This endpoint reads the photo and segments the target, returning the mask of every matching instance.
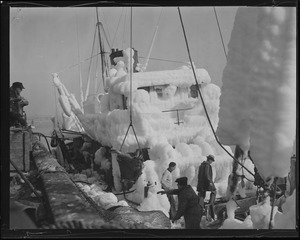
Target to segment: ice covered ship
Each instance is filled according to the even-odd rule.
[[[53,81],[59,92],[59,101],[64,112],[63,116],[66,130],[70,130],[82,133],[93,141],[98,143],[98,148],[92,156],[91,163],[91,172],[102,172],[100,180],[105,182],[108,189],[117,194],[122,193],[127,201],[136,204],[139,210],[161,210],[168,216],[169,201],[155,193],[161,189],[160,180],[163,172],[171,161],[176,162],[178,168],[172,173],[174,179],[181,176],[187,176],[189,184],[196,188],[199,165],[205,160],[207,155],[212,154],[216,157],[217,161],[212,164],[214,180],[217,190],[217,198],[227,198],[228,177],[231,173],[233,160],[229,155],[233,153],[229,146],[220,146],[213,134],[218,125],[218,119],[220,92],[220,88],[212,83],[208,72],[204,69],[189,63],[177,69],[160,71],[148,71],[139,63],[137,50],[130,48],[124,50],[112,49],[110,55],[105,57],[101,62],[106,64],[102,71],[104,92],[96,95],[79,104],[73,95],[68,92],[58,74],[53,74]],[[240,194],[246,198],[245,188],[253,190],[252,180],[253,164],[250,159],[246,158],[242,160],[248,171],[242,171],[248,180],[246,185],[240,185]],[[92,180],[99,180],[97,173],[91,176]],[[102,48],[101,53],[106,53]]]
[[[261,53],[269,49],[264,47],[269,35],[265,35],[262,39],[258,37],[260,30],[254,22],[245,23],[244,19],[253,16],[264,19],[275,18],[279,25],[278,29],[284,25],[281,21],[280,15],[284,16],[286,9],[280,9],[270,13],[266,10],[259,10],[255,9],[240,17],[240,9],[235,25],[229,49],[228,65],[224,72],[224,94],[220,105],[220,88],[211,82],[208,72],[204,69],[198,69],[193,65],[188,65],[178,69],[162,71],[145,72],[139,65],[136,50],[129,48],[123,51],[113,51],[110,58],[112,64],[105,79],[105,84],[106,93],[99,95],[94,102],[98,112],[88,113],[70,96],[66,102],[69,112],[65,112],[69,117],[73,114],[86,134],[92,139],[101,144],[98,154],[94,161],[107,168],[107,163],[111,162],[111,168],[113,179],[113,191],[117,192],[128,191],[127,200],[137,203],[142,210],[149,209],[150,201],[155,202],[159,198],[155,194],[160,187],[160,177],[171,161],[176,162],[178,167],[173,174],[175,178],[181,176],[187,176],[191,185],[195,187],[197,183],[198,167],[208,154],[214,154],[217,160],[213,165],[214,179],[217,188],[218,198],[236,194],[235,190],[229,189],[230,182],[241,182],[239,193],[242,198],[246,197],[245,189],[253,189],[254,173],[254,162],[265,182],[272,183],[272,174],[264,176],[265,170],[260,164],[257,150],[254,161],[250,156],[248,139],[249,129],[255,122],[256,117],[250,114],[261,114],[258,107],[254,104],[256,99],[265,99],[260,95],[266,95],[260,90],[263,86],[268,87],[264,93],[275,92],[279,97],[288,96],[292,98],[295,94],[286,94],[276,90],[270,81],[268,86],[260,81],[255,74],[261,68],[257,65],[252,69],[250,62],[246,61],[246,57],[235,62],[239,53],[244,51],[233,51],[232,42],[239,38],[234,35],[240,34],[245,37],[238,29],[252,28],[253,38],[244,50],[249,55],[253,46],[262,46]],[[142,167],[129,179],[129,174],[123,172],[127,165],[120,159],[121,154],[136,153],[138,149],[145,151]],[[256,81],[241,82],[238,77],[240,73],[234,68],[244,63],[250,70],[243,73],[247,77]],[[273,66],[267,55],[261,55],[259,48],[250,58],[268,62]],[[286,150],[285,161],[272,161],[276,168],[279,163],[288,162],[293,140],[288,141],[289,146]],[[216,128],[221,141],[227,145],[236,145],[235,157],[231,158],[232,152],[230,147],[221,145],[215,134]],[[154,207],[165,212],[168,204],[165,199]],[[261,70],[268,79],[268,73],[281,72],[279,65],[270,72],[266,69]],[[269,103],[273,108],[268,110],[276,115],[275,106],[283,107],[275,97],[274,106]],[[253,88],[260,97],[255,99],[247,91]],[[284,45],[285,41],[282,36],[280,42],[274,42],[270,40],[270,44]],[[268,141],[268,149],[264,149],[267,154],[274,145],[272,141]],[[288,81],[294,83],[294,74],[287,73]],[[238,106],[233,100],[237,93],[245,93],[237,100]],[[56,74],[54,80],[57,86],[63,86]],[[294,39],[293,31],[286,37],[291,43]],[[252,142],[252,149],[264,146],[256,142]],[[223,123],[219,124],[219,106],[223,107],[220,114]],[[290,135],[294,128],[290,127],[287,132],[283,129],[284,134]],[[273,171],[273,175],[286,176],[288,170],[279,175]],[[274,122],[281,127],[285,124],[278,120]],[[145,189],[148,185],[152,186],[145,195]],[[294,114],[294,109],[288,108],[289,113]],[[127,155],[128,164],[133,155]],[[270,35],[278,34],[270,29]],[[227,109],[223,105],[227,103],[230,98]],[[282,59],[274,53],[274,58]],[[249,107],[252,112],[245,112]],[[232,94],[228,94],[229,90],[233,90]],[[229,84],[237,79],[235,84]],[[240,43],[233,46],[239,47]],[[272,115],[266,115],[267,119]],[[284,169],[288,169],[287,163]]]

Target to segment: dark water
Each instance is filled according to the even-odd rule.
[[[45,135],[50,135],[53,130],[53,124],[50,116],[35,116],[27,119],[28,124],[32,125],[35,127],[31,130],[33,130],[33,132],[39,132]]]
[[[32,132],[35,133],[41,133],[45,136],[41,136],[40,139],[41,143],[46,147],[48,146],[49,143],[50,146],[51,139],[51,137],[50,139],[53,129],[53,124],[51,120],[51,116],[33,116],[35,117],[27,118],[27,123],[32,126]],[[47,140],[48,141],[48,145],[47,142]]]

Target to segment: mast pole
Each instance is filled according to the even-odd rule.
[[[100,26],[101,23],[99,21],[98,11],[98,7],[96,7],[97,24],[98,30],[99,45],[100,47],[101,63],[102,78],[103,84],[103,89],[105,89],[105,70],[104,55],[104,51],[102,41],[101,42]]]

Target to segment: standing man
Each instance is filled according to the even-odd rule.
[[[173,181],[171,172],[172,173],[175,169],[176,167],[176,163],[174,162],[170,162],[169,165],[169,167],[163,172],[161,182],[162,188],[166,191],[172,189],[172,185]],[[175,216],[176,210],[174,197],[170,194],[167,194],[168,199],[170,203],[170,212],[169,210],[170,219],[171,219]]]
[[[190,185],[187,185],[187,177],[183,177],[176,179],[176,181],[178,185],[178,189],[173,189],[164,191],[156,192],[159,194],[174,194],[178,195],[178,210],[175,216],[172,220],[172,223],[177,220],[182,216],[184,216],[185,224],[185,228],[188,229],[200,229],[200,224],[202,216],[202,209],[199,203],[199,199],[197,195],[193,189]]]
[[[30,103],[23,97],[20,94],[23,89],[25,89],[22,83],[20,82],[14,82],[12,86],[10,88],[10,126],[17,124],[22,126],[26,128],[27,124],[25,116],[25,113],[22,108]]]
[[[216,194],[216,189],[212,179],[213,180],[211,162],[212,164],[215,160],[213,155],[208,155],[206,161],[202,162],[199,168],[198,177],[198,182],[197,187],[198,195],[200,199],[200,204],[204,209],[204,200],[206,195],[206,191],[211,191],[209,203],[209,208],[211,217],[215,220],[214,209],[214,205]]]

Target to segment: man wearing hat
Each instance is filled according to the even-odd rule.
[[[10,88],[10,126],[15,125],[19,125],[19,124],[24,127],[28,126],[27,125],[27,123],[24,117],[24,114],[23,107],[29,104],[29,102],[23,97],[20,94],[23,89],[25,89],[22,83],[20,82],[14,82]]]
[[[197,187],[198,195],[200,199],[200,204],[204,209],[204,200],[206,195],[206,191],[211,191],[209,203],[210,214],[213,220],[214,218],[215,220],[214,211],[214,204],[215,200],[216,190],[213,180],[212,172],[212,168],[211,165],[215,160],[213,155],[207,155],[207,160],[202,162],[199,168],[198,177],[198,182]]]
[[[202,210],[200,205],[199,204],[199,199],[197,195],[191,186],[187,184],[187,177],[182,177],[175,180],[176,181],[178,185],[178,189],[173,189],[162,191],[157,192],[157,194],[169,194],[178,195],[178,209],[175,216],[172,220],[173,223],[177,220],[181,218],[181,216],[184,216],[185,224],[185,228],[188,229],[200,229],[200,223],[202,216]]]

